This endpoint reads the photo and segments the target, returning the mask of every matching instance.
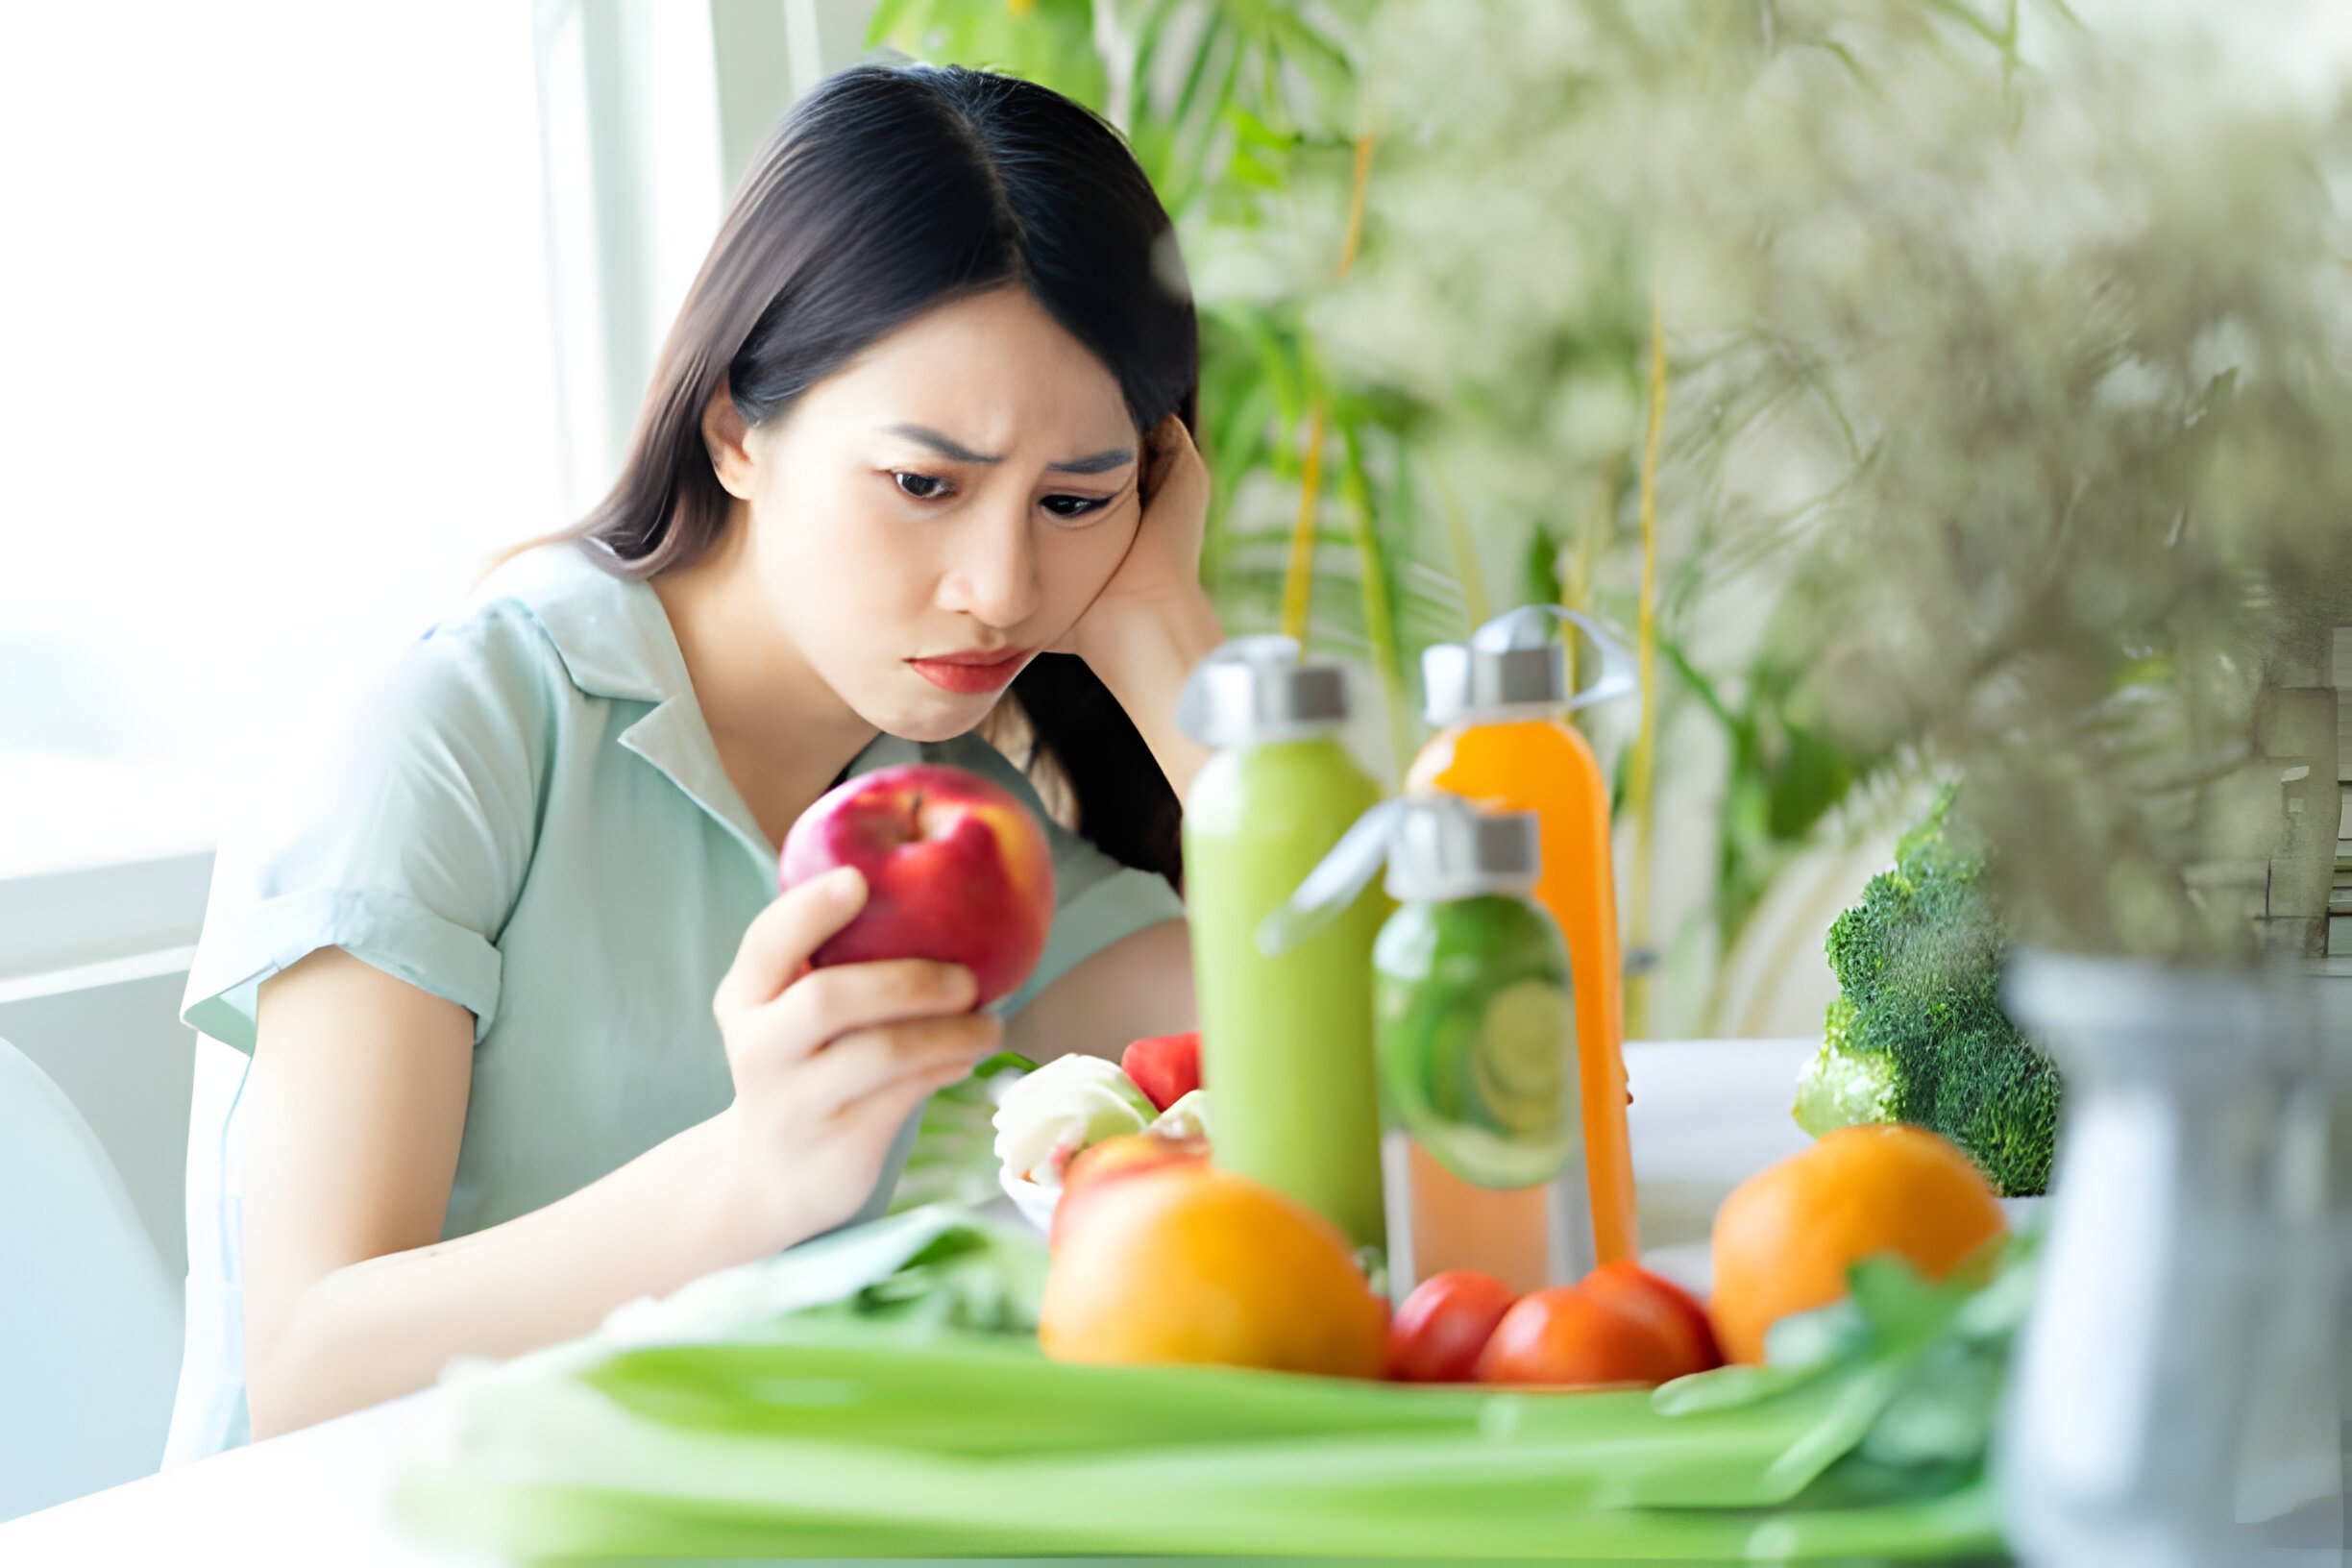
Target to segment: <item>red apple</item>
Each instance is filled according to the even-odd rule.
[[[1051,854],[1040,822],[1009,791],[976,774],[951,767],[917,764],[888,768],[853,778],[821,796],[794,823],[781,851],[780,884],[785,890],[843,865],[857,867],[869,884],[868,901],[858,917],[816,951],[815,966],[916,958],[964,965],[977,976],[979,1006],[1012,993],[1029,977],[1042,952],[1056,907]]]

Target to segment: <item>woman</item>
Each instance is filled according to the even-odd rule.
[[[306,803],[223,853],[184,1017],[252,1058],[223,1131],[225,1209],[210,1239],[192,1235],[191,1335],[170,1458],[282,1432],[428,1384],[453,1355],[505,1357],[590,1330],[611,1308],[882,1212],[925,1097],[1004,1044],[1041,1057],[1189,1026],[1191,1003],[1175,851],[1178,804],[1198,756],[1171,726],[1180,679],[1219,636],[1196,575],[1209,481],[1187,430],[1197,387],[1197,329],[1167,218],[1123,143],[1089,111],[1029,83],[958,69],[871,66],[830,79],[787,116],[747,175],[663,353],[618,485],[576,531],[512,555],[398,667]],[[991,772],[1046,816],[1032,782],[1049,783],[1071,825],[1052,824],[1060,906],[1043,963],[1023,992],[979,1013],[968,969],[915,961],[807,970],[808,954],[859,911],[864,886],[844,870],[773,897],[776,845],[800,812],[844,775],[921,757]]]

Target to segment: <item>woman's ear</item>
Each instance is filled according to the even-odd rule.
[[[747,446],[749,429],[734,403],[728,383],[723,379],[704,408],[701,424],[705,444],[720,483],[733,498],[748,501],[754,493],[755,463]]]

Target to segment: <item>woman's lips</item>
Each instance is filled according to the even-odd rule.
[[[909,665],[920,675],[942,689],[960,694],[976,694],[999,690],[1011,683],[1031,656],[1031,649],[1015,649],[1003,652],[981,652],[953,654],[908,660]]]

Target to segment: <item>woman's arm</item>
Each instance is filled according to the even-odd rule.
[[[1134,723],[1182,803],[1209,750],[1181,731],[1174,723],[1178,697],[1190,671],[1224,640],[1221,628],[1205,592],[1196,588],[1155,605],[1140,608],[1104,626],[1090,646],[1087,661]]]
[[[475,1020],[464,1008],[400,981],[335,947],[313,953],[261,987],[257,1051],[246,1091],[246,1375],[253,1433],[260,1439],[429,1384],[453,1356],[507,1357],[590,1331],[616,1306],[760,1255],[773,1247],[773,1218],[737,1178],[719,1119],[693,1126],[587,1188],[545,1208],[458,1240],[439,1240],[454,1173],[470,1085]]]
[[[1170,919],[1146,927],[1087,957],[1036,995],[1007,1024],[1006,1046],[1037,1061],[1080,1052],[1115,1059],[1134,1040],[1184,1031],[1196,1027],[1188,926],[1182,919]]]
[[[426,1385],[453,1356],[508,1357],[593,1330],[614,1307],[778,1250],[847,1219],[870,1195],[899,1128],[925,1097],[1001,1046],[1002,1025],[973,1009],[977,982],[966,968],[911,960],[809,968],[808,957],[863,908],[867,887],[855,871],[838,870],[784,893],[751,921],[712,1003],[735,1092],[728,1107],[564,1199],[461,1239],[439,1241],[463,1132],[473,1052],[473,1018],[463,1008],[384,974],[335,947],[316,952],[263,985],[252,1075],[245,1211],[247,1385],[254,1435],[264,1437]]]

